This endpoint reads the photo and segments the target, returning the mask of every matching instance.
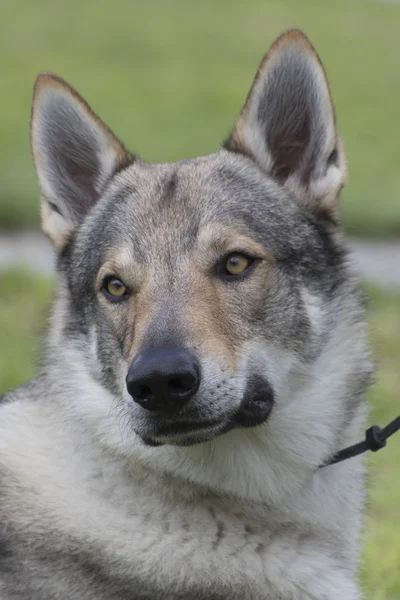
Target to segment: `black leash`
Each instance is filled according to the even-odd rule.
[[[319,467],[323,468],[356,456],[369,450],[375,452],[386,446],[387,439],[395,433],[400,430],[400,416],[399,416],[382,429],[376,425],[369,428],[366,432],[365,440],[338,452],[327,462]]]

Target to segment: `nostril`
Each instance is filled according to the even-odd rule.
[[[148,400],[152,399],[153,395],[153,393],[151,389],[148,385],[143,385],[143,384],[138,386],[134,393],[135,396],[140,400]]]
[[[174,378],[168,381],[168,392],[177,395],[186,393],[192,389],[194,385],[194,378],[185,377],[187,378]]]

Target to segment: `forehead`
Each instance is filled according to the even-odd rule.
[[[204,230],[212,231],[214,225],[222,225],[231,231],[253,239],[271,251],[278,253],[284,237],[296,229],[295,224],[301,216],[295,202],[287,196],[277,184],[264,175],[258,167],[249,159],[222,150],[214,155],[175,163],[149,165],[139,161],[115,177],[89,223],[90,229],[86,236],[87,240],[101,231],[102,244],[116,248],[120,243],[125,247],[130,246],[136,255],[144,260],[157,248],[163,251],[172,244],[175,252],[189,250],[195,245]]]

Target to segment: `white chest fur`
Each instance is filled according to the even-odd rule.
[[[35,428],[31,419],[25,423],[30,437],[24,437],[24,423],[20,423],[18,436],[4,434],[0,450],[0,461],[13,476],[0,512],[25,539],[31,541],[32,545],[44,544],[49,553],[61,545],[66,553],[78,551],[98,562],[112,578],[128,581],[152,590],[151,598],[216,598],[267,600],[356,600],[359,596],[353,580],[354,571],[344,539],[335,538],[338,529],[333,522],[324,527],[312,516],[305,518],[303,508],[292,520],[278,508],[270,508],[260,502],[250,502],[214,492],[169,475],[161,475],[137,463],[128,469],[120,462],[99,455],[97,449],[90,445],[78,448],[64,431],[55,444],[54,431],[47,438],[42,426],[41,435],[34,436]],[[304,506],[306,494],[297,501]],[[35,456],[34,462],[29,463],[29,456]]]

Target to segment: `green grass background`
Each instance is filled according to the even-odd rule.
[[[229,131],[244,100],[259,61],[273,39],[284,29],[294,26],[303,28],[316,46],[327,69],[337,110],[339,130],[345,142],[349,161],[350,183],[343,196],[343,213],[347,231],[352,235],[397,236],[400,232],[400,4],[389,0],[333,0],[317,2],[312,0],[148,0],[91,0],[2,0],[0,8],[0,60],[2,87],[0,98],[0,228],[37,226],[39,214],[36,184],[29,151],[29,125],[32,85],[39,71],[54,71],[74,85],[130,148],[149,160],[168,161],[214,151]]]
[[[370,499],[365,528],[365,540],[361,574],[362,582],[367,600],[400,600],[400,480],[399,476],[400,456],[400,436],[390,439],[387,449],[369,457],[371,476],[369,486]],[[13,388],[34,375],[39,355],[39,341],[46,325],[48,305],[52,290],[51,282],[16,271],[0,274],[0,365],[0,393]],[[378,363],[377,382],[370,392],[369,397],[371,412],[370,422],[384,425],[399,414],[400,364],[400,320],[399,316],[400,292],[384,292],[376,288],[367,287],[370,298],[370,330],[376,359]]]

